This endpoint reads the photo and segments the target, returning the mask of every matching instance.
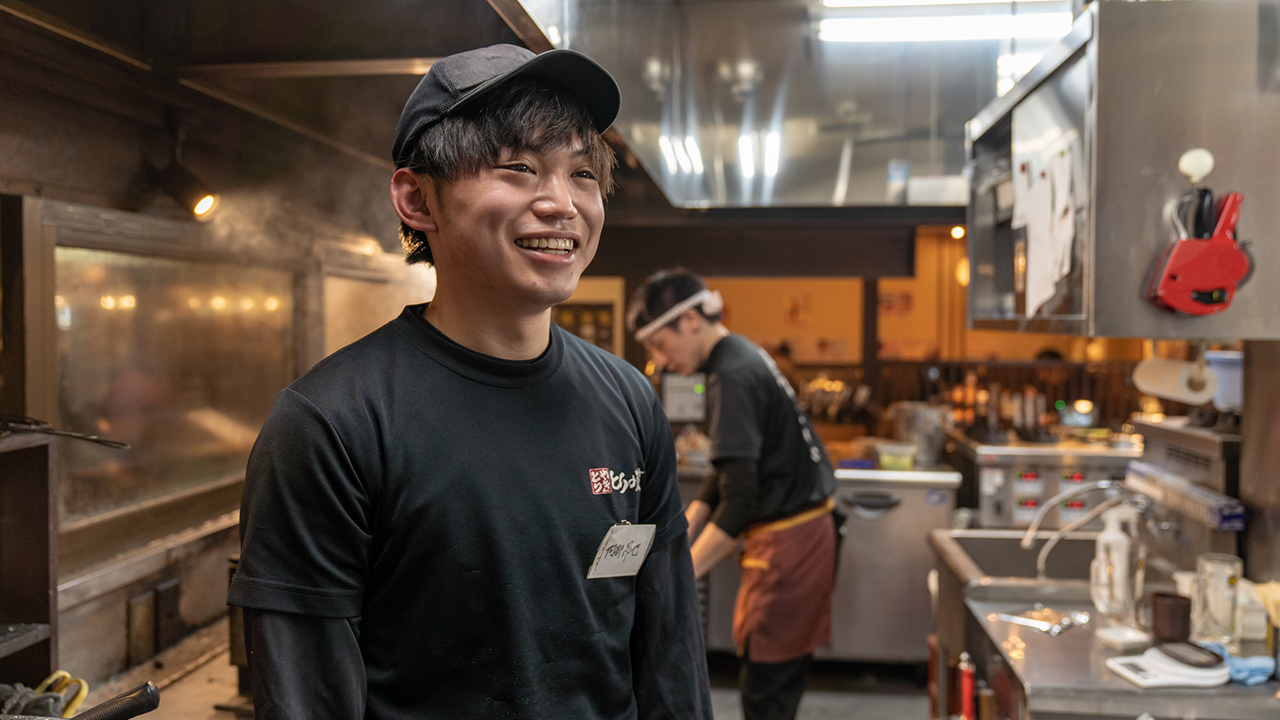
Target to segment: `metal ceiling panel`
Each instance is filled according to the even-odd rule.
[[[623,106],[615,127],[674,206],[694,208],[922,205],[966,205],[968,187],[964,179],[964,124],[1032,65],[1039,55],[1071,27],[1067,0],[976,3],[950,0],[825,0],[835,8],[817,2],[622,0],[523,0],[522,4],[554,46],[577,49],[599,61],[615,75],[623,89]]]

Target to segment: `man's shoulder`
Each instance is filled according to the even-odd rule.
[[[719,360],[715,369],[729,376],[756,375],[768,376],[772,374],[769,367],[768,355],[762,348],[743,336],[731,333],[721,341],[723,348],[717,347]]]
[[[419,354],[397,326],[403,320],[396,318],[356,341],[328,355],[290,385],[289,389],[314,402],[336,396],[347,396],[353,391],[368,392],[389,383],[388,368],[398,362],[400,357],[411,357]]]
[[[655,395],[652,386],[641,372],[625,360],[562,329],[558,329],[564,339],[566,369],[570,372],[585,378],[595,377],[602,378],[615,385],[622,391],[630,396],[649,397]]]

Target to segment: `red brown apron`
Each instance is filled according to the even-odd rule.
[[[774,522],[752,526],[745,534],[740,564],[742,579],[735,607],[733,637],[740,653],[747,647],[750,662],[779,663],[804,656],[830,643],[832,598],[835,572],[836,536],[831,514],[834,502],[829,498],[824,504]]]

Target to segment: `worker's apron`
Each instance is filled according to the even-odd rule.
[[[831,512],[835,502],[829,498],[825,503],[780,520],[753,526],[746,531],[740,563],[742,580],[735,607],[733,637],[741,655],[746,648],[751,662],[778,663],[802,657],[829,643],[836,556],[836,536]]]

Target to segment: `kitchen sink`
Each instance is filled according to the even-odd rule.
[[[1064,536],[1050,552],[1046,564],[1046,579],[1036,580],[1036,563],[1039,552],[1053,533],[1049,531],[1036,532],[1034,546],[1028,551],[1019,546],[1024,530],[934,530],[929,539],[937,556],[940,583],[960,590],[965,597],[986,600],[998,599],[1089,603],[1089,567],[1095,552],[1096,532],[1075,532]],[[1148,564],[1146,581],[1149,585],[1168,581],[1167,575],[1158,568],[1158,564]]]
[[[1009,535],[985,532],[953,535],[954,540],[986,577],[1035,578],[1037,556],[1047,540],[1048,534],[1037,538],[1031,550],[1023,550],[1019,544],[1022,534]],[[1049,553],[1046,565],[1046,576],[1055,579],[1088,579],[1090,562],[1095,553],[1095,532],[1063,537]]]
[[[1076,532],[1063,537],[1050,552],[1046,565],[1047,579],[1036,580],[1036,565],[1038,553],[1053,533],[1046,531],[1038,532],[1032,549],[1024,550],[1019,545],[1024,531],[1012,530],[935,530],[930,539],[939,560],[938,567],[944,584],[959,587],[965,597],[988,600],[997,599],[1040,601],[1068,601],[1089,602],[1089,566],[1095,552],[1096,532]]]

